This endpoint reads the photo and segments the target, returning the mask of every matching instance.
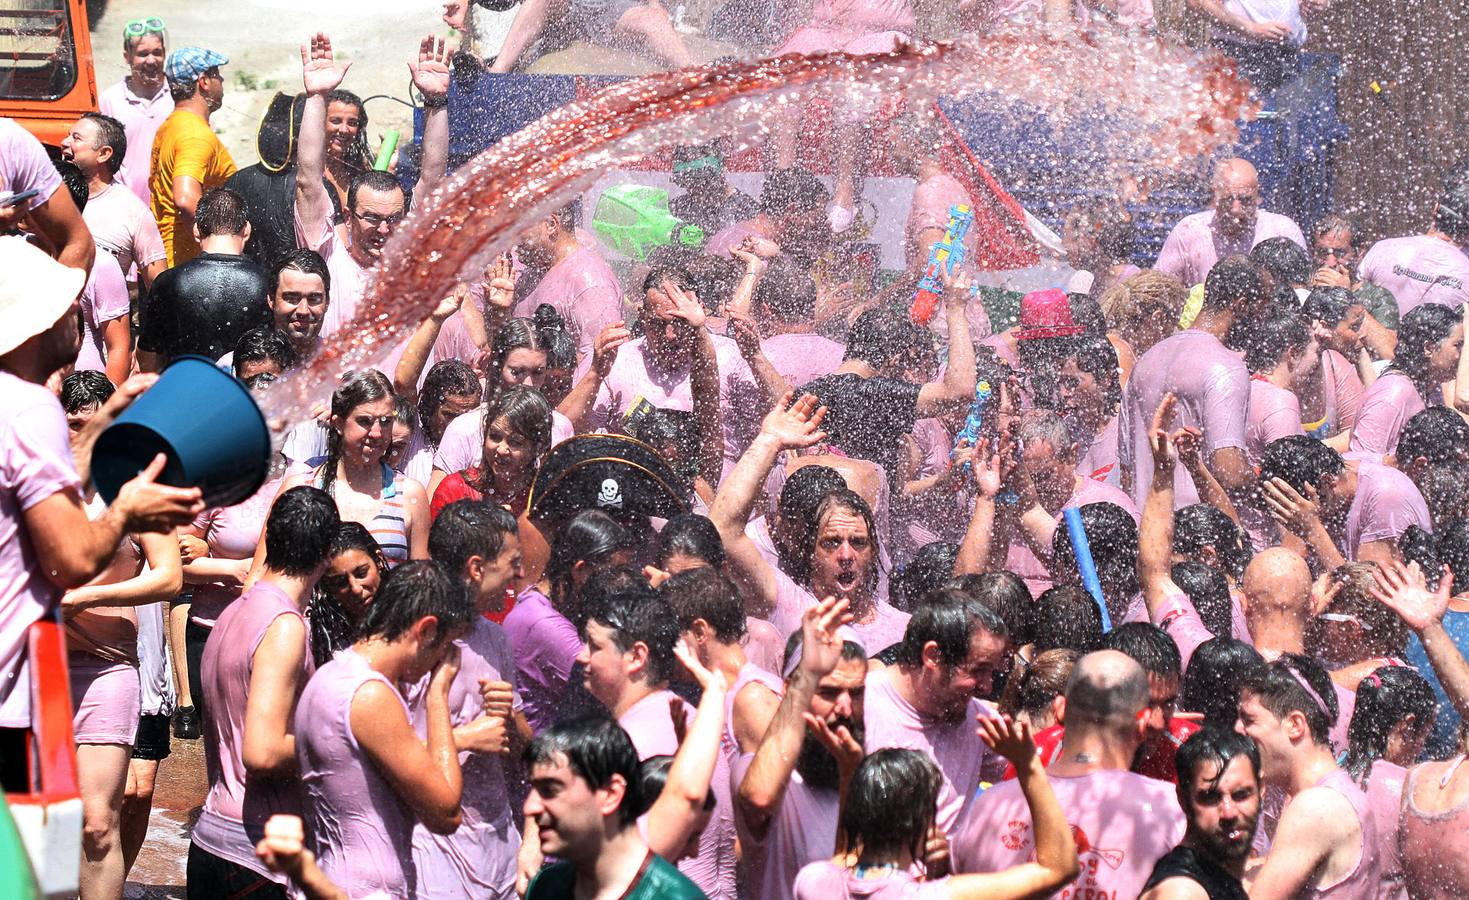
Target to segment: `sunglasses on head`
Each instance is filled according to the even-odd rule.
[[[165,22],[160,17],[152,16],[141,19],[131,20],[124,25],[124,37],[138,37],[150,33],[162,32],[166,30]]]

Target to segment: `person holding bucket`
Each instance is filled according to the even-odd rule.
[[[29,789],[25,747],[32,720],[30,684],[37,675],[28,669],[26,645],[30,626],[48,616],[63,592],[86,584],[107,566],[126,533],[170,531],[199,513],[204,505],[200,489],[171,487],[157,482],[166,461],[161,454],[122,486],[106,511],[95,520],[89,518],[81,498],[85,478],[90,475],[91,443],[99,429],[153,383],[150,377],[131,378],[101,409],[93,426],[78,444],[74,461],[65,415],[56,396],[44,386],[54,372],[73,361],[79,346],[77,299],[85,281],[85,272],[59,264],[21,238],[0,238],[0,762],[0,782],[7,791]]]

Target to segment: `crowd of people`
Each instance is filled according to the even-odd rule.
[[[938,163],[922,113],[904,113],[914,140],[891,155],[916,186],[896,272],[846,271],[855,159],[839,134],[832,180],[794,165],[778,128],[757,197],[732,184],[718,143],[675,150],[673,213],[710,235],[702,247],[666,246],[631,264],[598,244],[576,200],[523,227],[514,250],[459,287],[374,367],[343,372],[314,417],[285,432],[271,478],[243,503],[207,508],[200,489],[164,484],[162,455],[105,503],[89,481],[97,437],[181,355],[205,355],[257,392],[350,334],[387,243],[448,173],[450,73],[463,61],[429,36],[408,63],[424,112],[416,183],[373,167],[365,108],[326,34],[302,46],[303,92],[273,104],[260,130],[261,162],[239,170],[208,122],[223,100],[225,55],[202,47],[169,47],[159,18],[127,24],[128,75],[73,125],[57,159],[9,119],[0,128],[0,241],[0,771],[7,793],[34,787],[32,624],[64,622],[82,811],[81,897],[121,898],[173,740],[202,741],[209,789],[189,835],[189,897],[1021,898],[1456,897],[1469,893],[1469,596],[1453,589],[1469,580],[1469,166],[1451,170],[1420,233],[1367,243],[1344,215],[1302,226],[1262,207],[1258,173],[1242,158],[1215,163],[1210,207],[1178,221],[1155,261],[1138,259],[1135,222],[1116,200],[1081,204],[1063,222],[1065,285],[1022,295],[1012,322],[964,266],[943,274],[939,316],[917,325],[908,307],[955,207],[976,200]],[[507,71],[562,16],[599,38],[635,35],[672,64],[687,62],[679,32],[659,4],[526,3],[495,66]],[[1288,23],[1246,15],[1257,4],[1197,0],[1264,84],[1305,37],[1301,3]],[[790,38],[809,51],[912,30],[899,9],[890,23],[815,18]],[[1126,2],[1076,10],[1125,19]]]

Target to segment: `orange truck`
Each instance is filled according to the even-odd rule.
[[[82,112],[98,110],[98,94],[85,0],[0,0],[0,116],[12,118],[47,145],[56,148]]]

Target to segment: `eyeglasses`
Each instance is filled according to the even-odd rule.
[[[123,31],[124,37],[139,37],[149,33],[165,32],[166,24],[160,17],[152,16],[147,18],[132,20],[126,23]]]
[[[398,213],[388,216],[370,212],[366,213],[360,213],[354,210],[352,213],[354,217],[366,223],[374,228],[379,228],[386,224],[392,226],[397,224],[402,221],[404,217],[404,213]]]
[[[1242,208],[1253,208],[1258,205],[1260,198],[1254,194],[1238,194],[1236,195],[1227,195],[1218,197],[1218,204],[1225,208],[1232,207],[1237,201]]]

